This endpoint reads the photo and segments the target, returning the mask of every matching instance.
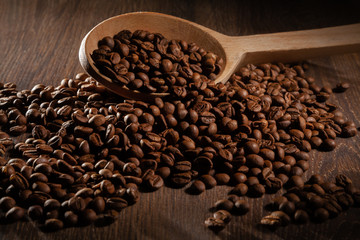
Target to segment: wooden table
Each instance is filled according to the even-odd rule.
[[[63,77],[72,77],[82,70],[78,60],[78,49],[83,36],[97,23],[111,16],[133,11],[151,11],[167,13],[193,21],[228,35],[244,35],[325,27],[360,22],[360,4],[356,1],[344,1],[337,3],[326,1],[278,1],[274,3],[267,1],[247,2],[235,1],[168,1],[130,0],[126,1],[58,0],[22,0],[0,0],[0,78],[2,82],[14,81],[20,89],[30,88],[37,83],[57,85]],[[322,224],[311,223],[301,226],[292,225],[272,232],[261,227],[257,224],[266,211],[262,208],[273,196],[268,195],[260,199],[248,199],[251,205],[251,210],[247,215],[234,217],[226,229],[217,235],[205,227],[203,223],[205,218],[211,215],[209,208],[219,199],[226,196],[229,187],[217,187],[198,196],[192,196],[184,193],[184,189],[163,188],[156,192],[142,194],[140,202],[122,212],[119,220],[110,226],[99,228],[92,226],[81,228],[70,228],[54,233],[43,233],[30,223],[20,223],[0,226],[0,239],[139,239],[324,239],[360,239],[360,209],[352,209],[342,214],[337,218]],[[331,100],[345,112],[345,116],[360,126],[360,53],[350,54],[309,60],[308,74],[315,77],[320,85],[333,86],[340,81],[351,82],[351,88],[345,93],[332,96]],[[359,136],[349,139],[337,139],[338,146],[334,152],[312,152],[311,167],[306,176],[319,172],[327,178],[332,178],[339,173],[344,173],[352,178],[356,186],[360,188],[360,155]]]

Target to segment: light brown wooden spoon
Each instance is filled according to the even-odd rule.
[[[146,30],[150,32],[163,34],[167,39],[173,39],[184,40],[188,42],[194,42],[208,51],[212,51],[224,59],[224,64],[223,69],[215,81],[225,83],[229,78],[239,67],[249,63],[253,64],[271,62],[292,62],[317,57],[360,51],[360,23],[348,25],[310,30],[286,32],[235,37],[225,35],[195,23],[176,17],[159,13],[149,12],[135,12],[121,15],[110,18],[100,23],[96,26],[86,35],[82,41],[79,52],[79,57],[81,65],[88,74],[114,92],[126,98],[149,101],[153,100],[156,97],[162,97],[168,95],[168,93],[156,93],[148,94],[130,90],[115,83],[111,79],[100,73],[91,57],[92,52],[99,47],[97,45],[99,40],[106,36],[113,36],[122,30],[127,29],[132,31],[139,30]]]

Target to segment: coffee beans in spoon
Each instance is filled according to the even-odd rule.
[[[193,84],[200,79],[205,82],[215,79],[217,74],[221,71],[223,60],[213,53],[207,51],[199,46],[195,43],[189,43],[183,40],[171,40],[158,33],[153,33],[143,30],[137,30],[133,32],[126,30],[122,30],[113,37],[107,36],[102,39],[98,42],[98,49],[94,50],[91,56],[101,73],[108,77],[114,82],[133,90],[137,90],[146,93],[170,93],[175,95],[180,98],[185,97],[190,84]]]

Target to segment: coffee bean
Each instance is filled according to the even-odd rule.
[[[322,222],[326,221],[329,217],[329,213],[326,209],[322,208],[319,208],[315,210],[314,215],[314,217],[313,215],[315,221],[318,222]]]
[[[263,185],[257,183],[257,184],[250,185],[249,188],[248,192],[250,196],[255,197],[260,197],[265,194],[265,189]]]
[[[54,218],[50,218],[52,219],[47,219],[45,222],[44,226],[47,231],[57,231],[63,228],[64,225],[62,221],[58,219]]]
[[[293,202],[289,201],[286,201],[282,203],[279,206],[279,210],[284,212],[290,216],[294,213],[295,209],[295,204]]]
[[[260,156],[255,154],[250,154],[246,156],[247,163],[248,163],[250,167],[261,167],[259,168],[263,167],[264,163],[264,159]]]
[[[13,207],[7,211],[5,215],[6,219],[10,222],[14,222],[19,220],[23,218],[25,218],[24,217],[26,213],[25,209],[22,208],[17,206],[15,206]]]
[[[66,226],[75,226],[78,222],[78,217],[74,212],[70,211],[66,211],[64,214],[64,222]]]
[[[195,180],[192,184],[189,189],[189,192],[193,194],[199,194],[205,191],[206,190],[206,186],[205,185],[202,181],[198,180]]]
[[[232,194],[235,194],[239,196],[243,196],[246,195],[247,191],[248,191],[248,187],[247,185],[243,183],[240,183],[236,185],[231,191]]]
[[[216,232],[219,231],[220,231],[225,228],[226,225],[224,221],[220,219],[214,217],[210,217],[205,220],[205,226],[212,230]]]
[[[89,124],[95,127],[101,126],[102,125],[106,122],[106,118],[102,115],[99,114],[92,116],[88,121]]]
[[[214,176],[216,181],[218,185],[227,185],[225,184],[229,183],[230,179],[230,176],[228,174],[224,173],[217,173],[219,174],[215,174],[215,176]]]
[[[97,216],[95,211],[91,209],[86,209],[80,214],[81,218],[80,223],[83,225],[88,225],[96,221]]]
[[[148,181],[148,186],[152,191],[153,189],[153,191],[161,188],[164,184],[164,182],[161,176],[157,175],[153,175]]]
[[[330,151],[335,149],[336,147],[336,142],[332,139],[328,139],[330,138],[326,139],[325,139],[322,144],[322,148],[327,151]]]
[[[228,211],[224,210],[219,210],[215,212],[214,212],[213,216],[215,219],[219,219],[221,220],[225,223],[227,223],[231,221],[231,215]]]
[[[201,181],[205,184],[206,188],[206,189],[210,189],[216,186],[217,184],[216,179],[209,175],[202,175],[200,178]]]
[[[175,173],[171,176],[171,180],[173,184],[177,187],[182,187],[189,183],[191,180],[191,174],[188,172],[181,172],[179,173]]]
[[[247,213],[249,211],[250,207],[249,203],[247,201],[243,200],[239,200],[235,201],[234,205],[233,210],[236,214],[243,215]]]
[[[342,83],[338,83],[335,88],[334,91],[336,92],[341,92],[339,93],[344,92],[350,87],[350,84],[346,82],[340,82]]]
[[[73,197],[69,199],[69,207],[72,211],[76,212],[80,212],[84,210],[86,208],[86,204],[83,198],[79,197]]]
[[[112,197],[106,200],[106,206],[111,209],[113,209],[119,211],[128,206],[128,204],[126,200],[122,198],[118,197]]]
[[[105,209],[105,201],[103,197],[99,196],[96,197],[92,200],[90,204],[93,210],[97,213],[102,213]]]
[[[299,176],[295,176],[297,175],[293,176],[289,179],[288,185],[291,186],[293,186],[301,188],[304,186],[304,182],[302,178]]]
[[[308,222],[309,221],[309,217],[307,212],[303,210],[299,209],[298,211],[297,209],[294,215],[294,219],[296,223],[300,224],[304,224]]]
[[[215,208],[219,210],[221,210],[232,211],[234,204],[233,202],[227,199],[222,199],[224,200],[220,200],[215,203]]]
[[[12,198],[8,196],[5,196],[0,199],[0,206],[1,210],[5,212],[14,207],[15,207],[16,203],[16,201]]]
[[[260,223],[265,226],[272,228],[276,228],[282,225],[281,218],[279,216],[275,216],[269,215],[267,216],[265,216],[262,218]]]
[[[44,205],[44,209],[45,211],[49,211],[56,210],[60,208],[60,202],[58,200],[54,199],[49,199],[45,201]]]
[[[42,218],[43,214],[43,208],[41,206],[37,205],[33,205],[28,208],[28,212],[27,212],[29,217],[34,221],[39,220]]]

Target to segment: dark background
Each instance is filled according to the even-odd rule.
[[[0,0],[0,82],[15,82],[20,89],[30,88],[37,83],[57,85],[65,77],[73,77],[82,70],[78,60],[78,50],[81,40],[90,29],[102,20],[112,16],[134,11],[152,11],[170,14],[187,19],[228,35],[244,35],[319,28],[360,22],[360,3],[355,1],[301,1],[168,1],[130,0],[126,1],[60,0]],[[351,209],[337,218],[322,224],[311,223],[301,226],[292,225],[272,232],[257,225],[264,213],[263,206],[275,196],[268,195],[260,199],[248,199],[251,205],[251,211],[245,216],[234,217],[226,229],[217,235],[205,228],[203,221],[211,215],[209,208],[219,199],[226,196],[229,187],[217,187],[198,196],[185,195],[183,188],[178,190],[163,188],[156,192],[142,194],[140,202],[122,212],[118,221],[108,227],[98,228],[91,226],[83,228],[69,228],[56,233],[44,234],[30,223],[20,223],[0,226],[0,240],[11,239],[191,239],[360,239],[360,209]],[[360,126],[360,85],[360,53],[356,53],[309,60],[308,74],[315,77],[319,85],[334,86],[340,81],[351,82],[351,88],[345,93],[332,96],[330,101],[340,106],[347,118]],[[307,179],[313,173],[319,173],[329,179],[342,172],[352,178],[356,186],[360,188],[360,157],[359,136],[349,139],[337,139],[338,146],[335,151],[328,153],[313,151],[310,163],[311,169],[305,174]]]

